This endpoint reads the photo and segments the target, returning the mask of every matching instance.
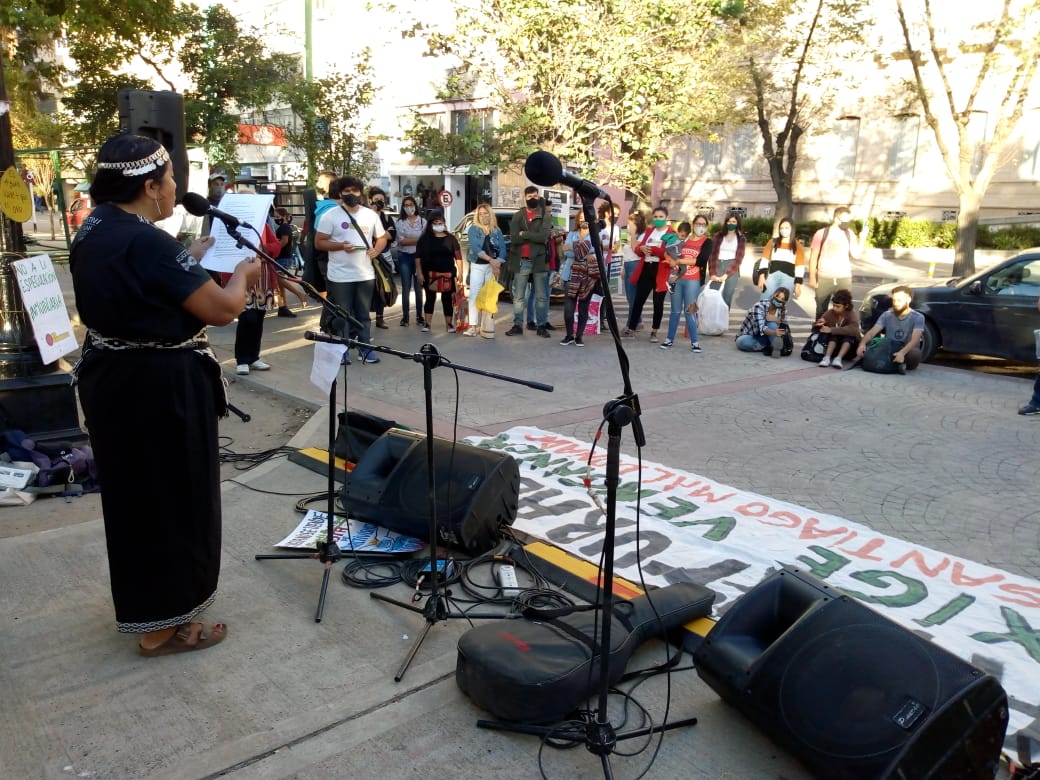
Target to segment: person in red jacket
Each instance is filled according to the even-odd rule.
[[[666,255],[666,247],[677,242],[678,236],[668,223],[668,211],[662,204],[653,210],[651,223],[635,245],[634,250],[639,259],[630,279],[636,286],[635,299],[628,316],[627,326],[622,335],[627,338],[634,337],[635,328],[640,320],[643,307],[648,297],[653,293],[653,315],[650,342],[657,343],[659,330],[663,316],[664,301],[668,290],[668,280],[671,268]]]

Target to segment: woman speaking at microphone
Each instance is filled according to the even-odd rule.
[[[228,629],[222,624],[205,625],[195,619],[215,598],[220,565],[221,531],[217,434],[217,418],[227,412],[220,367],[207,342],[206,325],[228,325],[243,309],[247,288],[258,279],[261,263],[255,258],[239,262],[225,288],[216,284],[198,262],[214,239],[199,239],[187,249],[153,223],[172,215],[177,191],[169,155],[154,139],[122,134],[106,141],[99,150],[97,173],[89,192],[97,206],[78,232],[70,254],[76,305],[87,332],[76,374],[81,402],[102,485],[102,503],[117,631],[139,634],[138,652],[146,657],[208,648],[224,640]]]

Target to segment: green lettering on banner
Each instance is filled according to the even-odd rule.
[[[1034,662],[1040,663],[1040,631],[1034,630],[1022,615],[1008,607],[1001,607],[1001,613],[1009,629],[1009,633],[1003,634],[992,632],[981,632],[970,636],[975,640],[988,644],[994,644],[1011,641],[1021,645]]]
[[[644,489],[642,492],[638,491],[638,482],[626,482],[619,485],[617,492],[617,501],[622,502],[634,502],[638,498],[646,499],[652,496],[657,495],[659,491]]]
[[[571,465],[573,461],[564,461],[553,469],[552,474],[559,477],[571,477],[581,475],[583,478],[586,470],[585,464],[575,464]],[[584,485],[580,481],[578,485]]]
[[[684,527],[698,525],[708,525],[713,527],[701,537],[709,541],[718,542],[726,539],[736,526],[736,520],[732,517],[717,517],[719,518],[693,520],[691,521],[680,521],[672,524],[677,527]]]
[[[822,560],[818,561],[805,556],[797,556],[796,560],[805,565],[811,574],[821,579],[826,579],[851,562],[849,558],[841,555],[836,552],[817,545],[809,545],[808,550],[817,554]]]
[[[699,508],[699,506],[682,498],[673,496],[665,496],[666,500],[670,501],[676,506],[671,506],[661,503],[650,503],[649,505],[655,509],[660,510],[656,516],[662,520],[669,521],[674,518],[695,513]]]
[[[928,627],[942,624],[959,614],[976,601],[975,597],[964,594],[960,594],[939,609],[922,619],[916,619],[913,621],[924,627]]]
[[[895,572],[875,570],[860,571],[849,575],[854,579],[881,589],[887,589],[894,584],[899,584],[905,587],[902,593],[886,596],[875,596],[844,589],[847,594],[866,603],[898,608],[907,607],[920,603],[928,597],[928,590],[923,582]]]

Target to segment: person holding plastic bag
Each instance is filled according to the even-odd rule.
[[[478,299],[482,290],[487,282],[498,277],[500,267],[505,257],[505,240],[489,204],[479,204],[475,211],[473,224],[467,230],[468,249],[467,255],[469,283],[468,294],[469,326],[464,333],[465,337],[481,335],[487,338],[494,338],[494,316],[497,309],[497,295],[495,309],[482,309],[478,305]],[[481,322],[485,318],[491,322]]]
[[[689,236],[690,224],[685,222],[680,225],[679,235],[682,240],[680,248],[680,257],[669,261],[677,274],[670,297],[670,311],[667,338],[660,346],[661,350],[671,348],[677,333],[680,316],[685,316],[687,331],[691,344],[691,352],[702,352],[698,339],[697,312],[697,302],[703,281],[706,275],[707,261],[712,251],[712,240],[707,237],[708,221],[704,215],[697,215],[693,221],[693,237]]]

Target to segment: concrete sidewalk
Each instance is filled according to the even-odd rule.
[[[423,624],[420,616],[374,601],[366,592],[345,587],[334,570],[322,624],[312,621],[323,569],[316,561],[254,561],[297,524],[296,497],[324,490],[324,477],[277,459],[224,484],[224,556],[220,595],[209,617],[230,624],[229,641],[209,653],[143,660],[133,653],[133,640],[113,631],[102,521],[0,540],[0,698],[5,716],[0,735],[0,776],[15,778],[202,778],[206,777],[283,778],[537,777],[541,760],[550,778],[602,778],[599,759],[586,751],[541,749],[536,738],[476,729],[480,712],[455,686],[456,639],[470,627],[461,620],[435,624],[401,683],[392,678]],[[1028,577],[1040,579],[1040,519],[1036,507],[1040,421],[1014,414],[1031,389],[1028,381],[926,365],[905,377],[822,370],[794,358],[775,360],[735,351],[731,338],[703,338],[704,354],[660,350],[642,334],[625,344],[649,442],[643,457],[867,525],[875,530]],[[552,394],[465,373],[442,367],[433,372],[435,434],[452,437],[458,403],[457,435],[490,435],[523,423],[591,441],[604,403],[622,390],[614,347],[606,336],[590,337],[586,349],[557,346],[558,338],[504,337],[511,316],[503,305],[494,341],[399,327],[399,307],[388,312],[389,330],[374,330],[376,341],[411,354],[428,342],[456,363],[554,385]],[[698,726],[668,732],[648,778],[806,778],[809,774],[686,670],[672,674],[669,719],[698,717]],[[233,377],[234,326],[210,329],[212,341],[235,387],[260,386],[321,407],[328,396],[308,382],[313,346],[302,334],[317,327],[317,308],[293,318],[267,318],[262,352],[272,371]],[[385,356],[379,365],[352,365],[340,385],[350,407],[423,429],[422,368],[412,360]],[[294,447],[325,446],[327,415],[323,409],[293,439]],[[664,678],[640,687],[636,697],[661,720],[666,708]],[[617,778],[635,778],[649,762],[651,751],[610,760]],[[754,295],[744,287],[735,302],[731,334]],[[653,641],[641,651],[643,662],[659,663],[664,651]],[[624,431],[623,451],[635,453],[630,431]],[[388,592],[407,601],[409,590],[398,585]],[[157,473],[155,501],[168,487]],[[562,312],[554,306],[551,319],[559,327]],[[871,266],[880,279],[889,266]]]

